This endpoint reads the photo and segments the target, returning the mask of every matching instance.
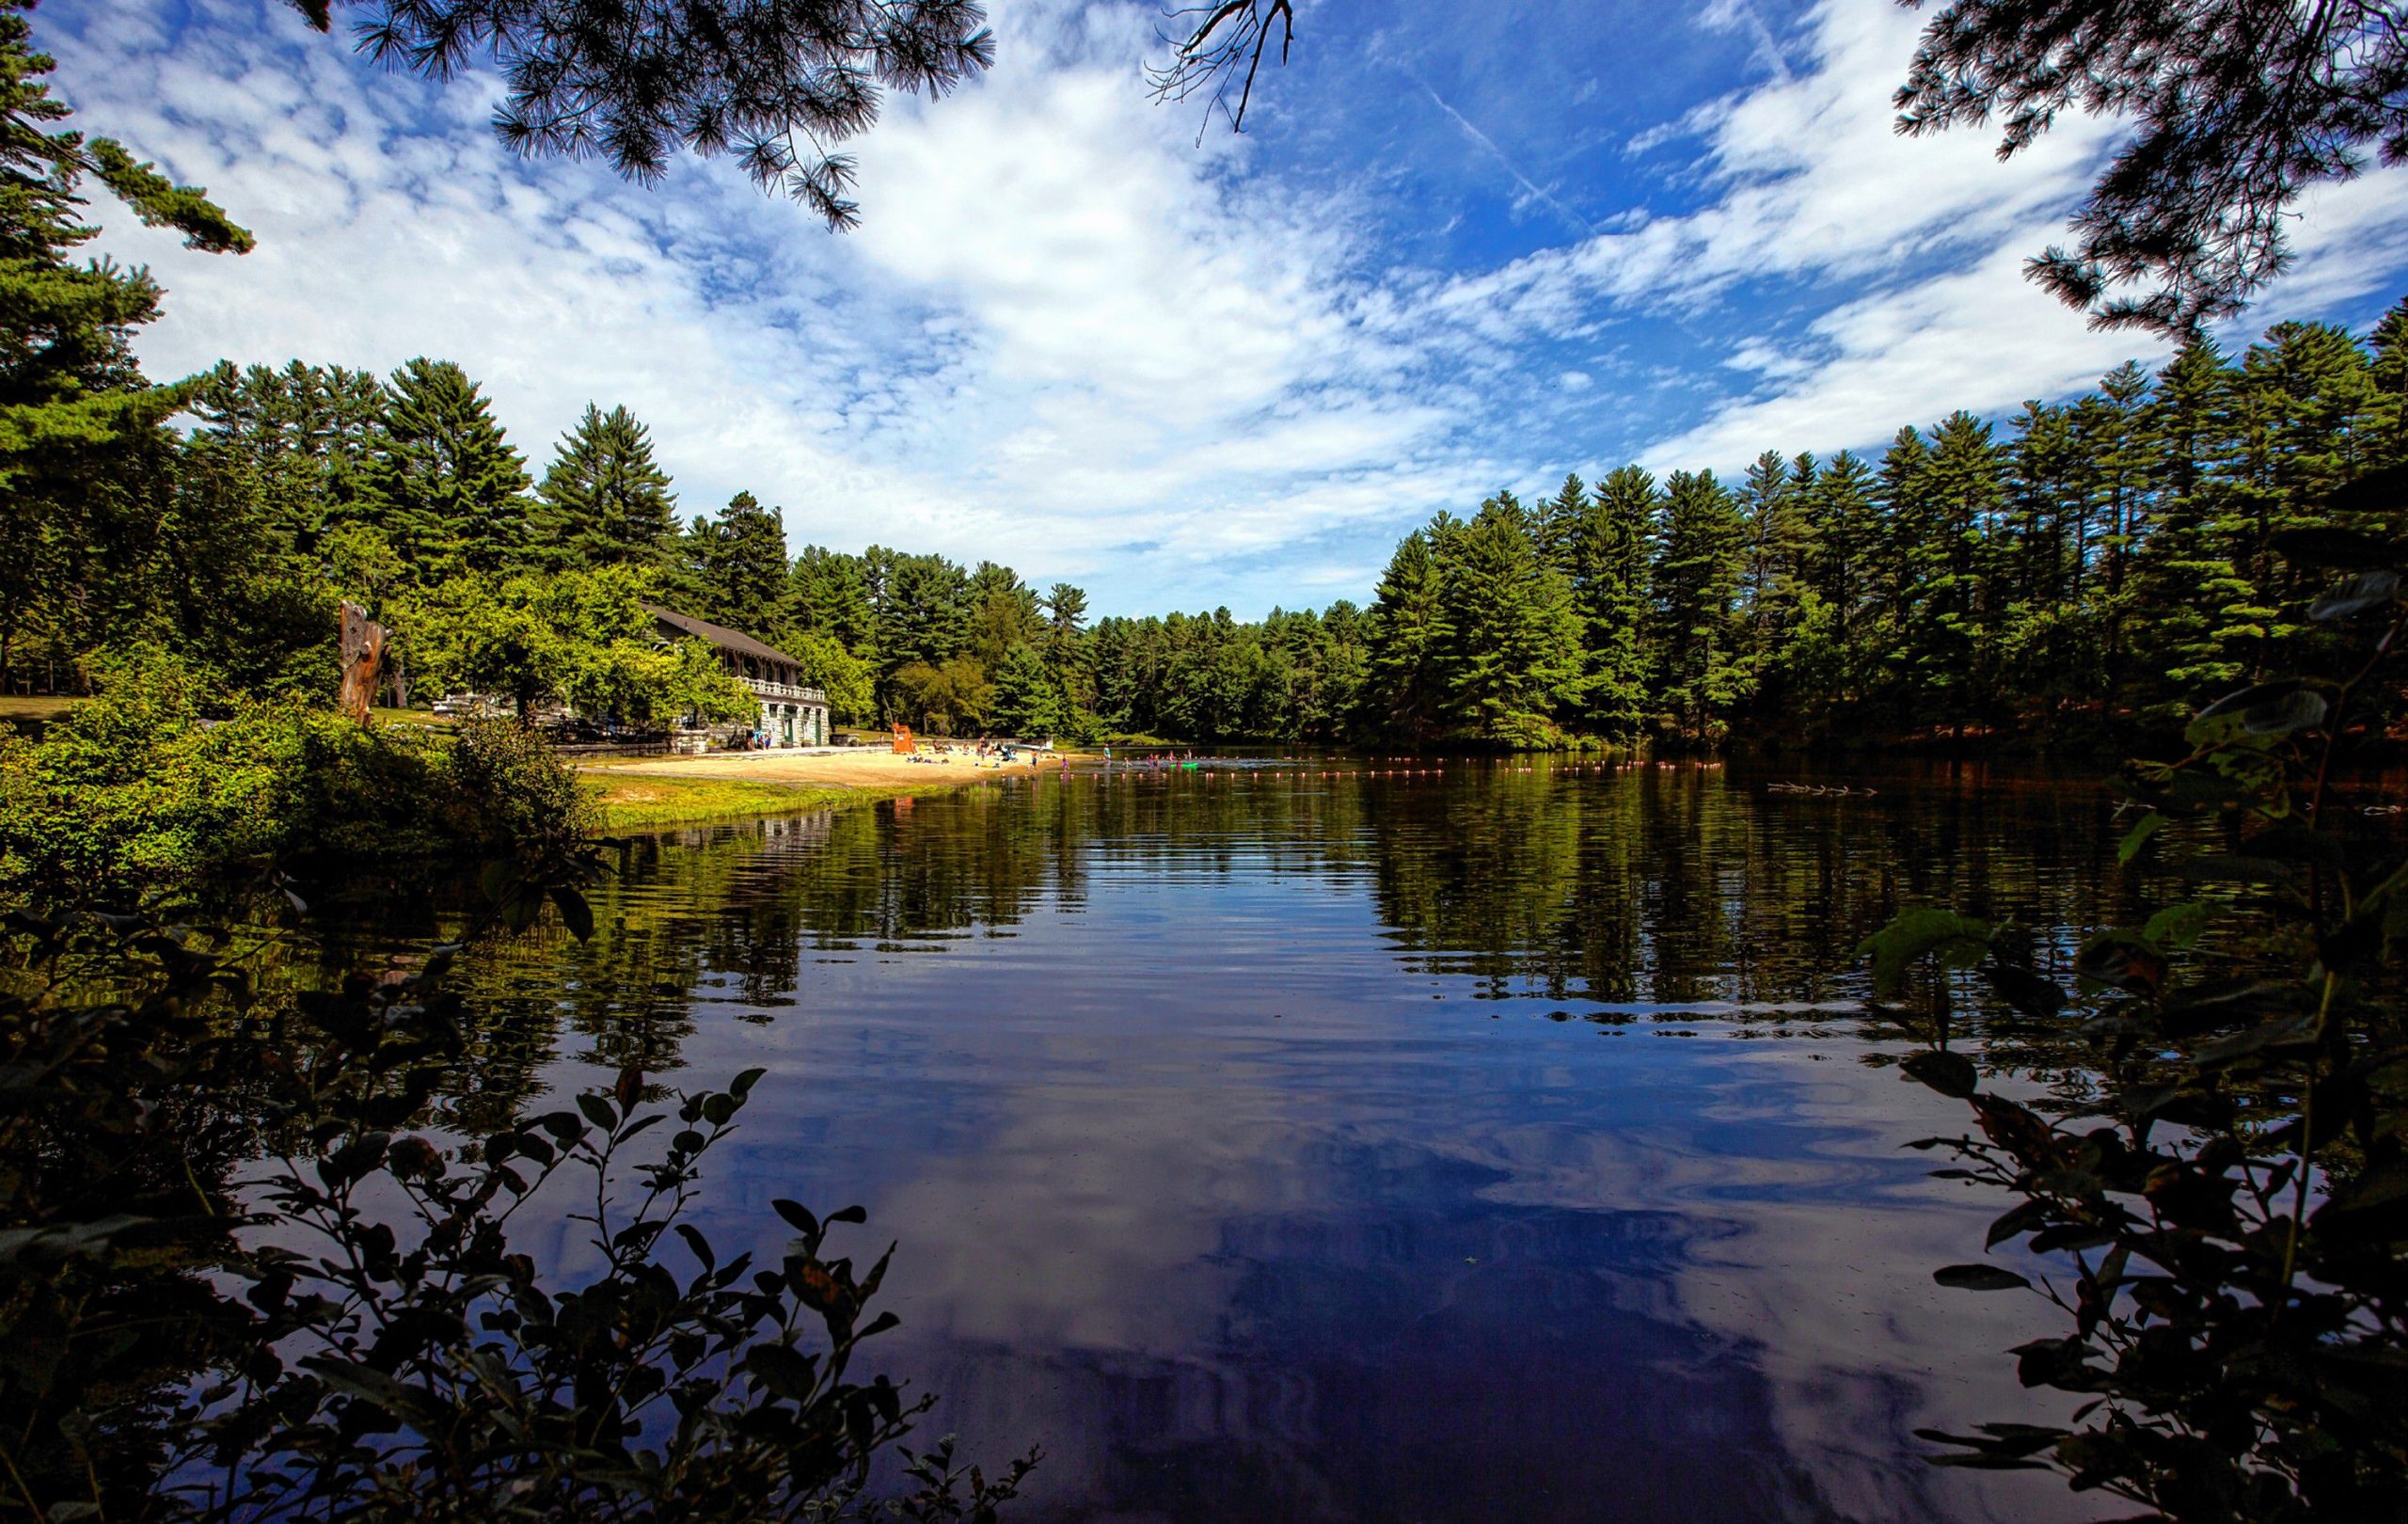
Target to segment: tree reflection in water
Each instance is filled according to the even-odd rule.
[[[2090,1514],[2046,1479],[1935,1472],[1913,1431],[2065,1411],[2018,1389],[1994,1352],[2048,1331],[2027,1310],[1935,1289],[1929,1267],[1960,1259],[1997,1208],[1899,1145],[1959,1124],[1949,1099],[1896,1081],[1892,1066],[1930,1034],[1869,1008],[1846,951],[1903,906],[1941,902],[2032,926],[2128,921],[2150,885],[2115,868],[2108,793],[1974,769],[1876,778],[1874,797],[1793,795],[1716,769],[1526,765],[1406,770],[1315,760],[1192,772],[1084,777],[614,843],[588,942],[550,926],[473,949],[452,971],[459,1045],[429,1103],[434,1123],[461,1137],[510,1132],[616,1074],[702,1091],[744,1070],[766,1072],[686,1216],[721,1254],[776,1262],[785,1232],[771,1199],[860,1199],[902,1245],[879,1300],[903,1317],[884,1358],[946,1398],[935,1421],[980,1455],[1047,1445],[1031,1500],[1047,1517],[2041,1519]],[[319,957],[269,969],[271,985],[319,988],[356,966],[405,968],[454,925],[442,893],[386,886],[324,912],[341,929]],[[2039,1030],[2006,1023],[1972,1036],[2027,1094],[2079,1099],[2096,1076]],[[594,1271],[589,1233],[561,1209],[526,1208],[512,1242],[561,1275]]]
[[[628,843],[593,944],[533,940],[467,970],[499,1051],[562,1054],[562,1061],[770,1071],[703,1219],[740,1242],[769,1187],[860,1196],[899,1234],[896,1352],[948,1398],[943,1421],[983,1449],[1040,1437],[1054,1458],[1031,1484],[1065,1516],[1650,1516],[1649,1486],[1681,1487],[1696,1517],[2083,1517],[2052,1488],[1936,1476],[1910,1430],[2039,1410],[1993,1355],[2040,1329],[2012,1310],[1935,1293],[1927,1270],[1962,1255],[1989,1212],[1897,1146],[1950,1123],[1945,1102],[1889,1078],[1906,1035],[1868,1015],[1846,950],[1902,905],[1944,901],[2037,925],[2116,920],[2142,889],[2114,869],[2107,792],[1976,770],[1877,778],[1873,799],[1772,795],[1758,779],[1697,769],[1450,768],[1444,776],[1376,778],[1321,763],[1073,780]],[[2040,1084],[2079,1087],[2081,1072],[2030,1051]]]

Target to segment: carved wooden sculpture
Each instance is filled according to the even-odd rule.
[[[369,619],[366,609],[347,601],[341,605],[341,652],[342,670],[340,702],[344,712],[364,725],[369,721],[371,706],[380,683],[388,636],[384,627]]]

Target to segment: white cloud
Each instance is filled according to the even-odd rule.
[[[1651,468],[1729,468],[1769,448],[1827,450],[1875,443],[1906,423],[1926,425],[1958,407],[1984,414],[2012,409],[2028,397],[2053,397],[2086,385],[2141,347],[2131,335],[2096,333],[2047,294],[2020,278],[2020,253],[2010,246],[1968,268],[1841,306],[1809,324],[1804,341],[1790,347],[1746,343],[1733,355],[1732,364],[1758,372],[1775,386],[1766,395],[1728,405],[1699,424],[1649,449]]]
[[[1807,69],[1689,111],[1672,129],[1639,135],[1634,150],[1693,134],[1703,139],[1694,173],[1714,195],[1694,211],[1634,219],[1630,226],[1453,282],[1443,302],[1453,309],[1509,313],[1542,331],[1567,332],[1593,320],[1599,304],[1670,304],[1694,314],[1725,300],[1743,282],[1881,278],[1937,256],[1983,249],[2064,210],[2086,183],[2114,130],[2085,118],[2070,119],[2008,166],[1996,163],[1990,139],[1976,131],[1916,139],[1897,135],[1884,81],[1902,77],[1921,20],[1893,8],[1828,1],[1809,16],[1801,47]]]
[[[2166,345],[2135,332],[2090,330],[2083,317],[2020,277],[2022,260],[2051,234],[2050,224],[2036,223],[2009,236],[1981,261],[1939,277],[1902,284],[1830,310],[1808,325],[1801,341],[1783,346],[1750,340],[1732,352],[1731,365],[1762,373],[1774,389],[1733,404],[1648,452],[1658,467],[1732,467],[1768,448],[1826,450],[1881,442],[1903,424],[1927,425],[1958,407],[1988,416],[2014,411],[2026,400],[2057,398],[2083,389],[2128,357],[2154,365],[2167,357]],[[2311,198],[2299,237],[2300,264],[2224,338],[2235,348],[2276,320],[2319,314],[2337,303],[2373,294],[2408,262],[2408,169],[2392,169]]]
[[[1239,198],[1219,163],[1243,146],[1193,143],[1188,123],[1149,104],[1135,81],[1150,33],[1135,10],[1002,9],[1002,62],[986,81],[929,109],[906,99],[862,143],[863,230],[831,238],[792,207],[761,198],[726,165],[681,166],[658,192],[628,187],[585,166],[519,167],[483,130],[492,82],[469,78],[441,91],[365,70],[268,0],[204,0],[190,29],[173,34],[156,10],[104,15],[61,48],[79,107],[216,197],[261,236],[255,255],[205,261],[144,229],[111,227],[107,247],[155,264],[171,292],[166,319],[141,341],[153,373],[300,357],[386,369],[420,352],[456,357],[482,380],[537,467],[588,399],[626,403],[648,421],[692,512],[743,485],[784,505],[791,536],[855,547],[871,539],[1012,561],[1033,575],[1079,575],[1108,564],[1120,545],[1153,545],[1148,597],[1193,582],[1198,569],[1456,492],[1436,408],[1392,391],[1405,357],[1364,324],[1339,282],[1342,230],[1306,222],[1267,193]]]
[[[1707,174],[1724,194],[1703,209],[1531,262],[1539,267],[1498,277],[1601,294],[1624,304],[1665,299],[1690,310],[1745,280],[1844,281],[1869,290],[1813,316],[1792,339],[1748,332],[1727,349],[1726,363],[1760,384],[1645,448],[1645,459],[1662,466],[1734,468],[1766,448],[1825,450],[1878,443],[1905,422],[1927,423],[1957,408],[1991,415],[2083,389],[2127,357],[2162,358],[2164,346],[2133,332],[2101,332],[2022,278],[2024,259],[2063,237],[2062,218],[2086,189],[2120,132],[2113,123],[2070,117],[2008,165],[1994,160],[1994,137],[1976,128],[1922,140],[1895,135],[1886,95],[1863,82],[1902,78],[1921,18],[1893,8],[1826,3],[1809,18],[1811,71],[1743,95],[1705,124]],[[2300,262],[2234,330],[2238,340],[2282,317],[2316,315],[2377,290],[2408,262],[2408,171],[2391,169],[2305,197],[2294,236]]]
[[[243,260],[189,255],[158,232],[112,224],[103,246],[154,266],[169,291],[166,319],[140,340],[154,374],[296,357],[386,369],[421,352],[456,358],[482,379],[537,468],[588,400],[626,404],[647,421],[691,512],[746,487],[785,507],[791,537],[851,548],[875,540],[1090,581],[1099,612],[1228,602],[1255,612],[1365,560],[1430,511],[1628,452],[1687,465],[1734,465],[1762,450],[1865,442],[1959,405],[1992,411],[2079,386],[2136,349],[2129,336],[2099,336],[2020,279],[2020,260],[2047,242],[2113,138],[2110,126],[2076,119],[2004,167],[1979,131],[1918,141],[1893,134],[1885,82],[1902,76],[1919,18],[1889,7],[1829,1],[1780,40],[1743,5],[1717,12],[1790,71],[1691,107],[1652,142],[1698,141],[1666,210],[1633,205],[1586,235],[1493,268],[1444,272],[1395,263],[1358,208],[1292,196],[1254,166],[1255,147],[1149,103],[1138,73],[1157,18],[1141,6],[1033,0],[999,5],[1000,64],[984,81],[931,107],[906,98],[860,143],[864,228],[835,238],[723,164],[680,164],[657,190],[627,186],[594,166],[516,163],[485,130],[494,83],[471,77],[439,89],[364,66],[274,0],[135,0],[37,20],[87,120],[204,185],[261,237]],[[2310,198],[2299,267],[2267,314],[2356,299],[2408,263],[2408,204],[2394,172]]]

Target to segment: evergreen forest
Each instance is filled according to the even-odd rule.
[[[656,651],[645,599],[768,640],[794,655],[843,721],[950,733],[1473,748],[1892,742],[2119,747],[2270,673],[2327,672],[2338,658],[2305,614],[2323,572],[2283,552],[2288,536],[2339,529],[2386,542],[2404,529],[2386,473],[2408,469],[2408,301],[2360,335],[2328,324],[2283,322],[2238,352],[2194,337],[2154,372],[2129,361],[2083,395],[1989,420],[1962,409],[1908,420],[1877,452],[1775,439],[1736,475],[1607,466],[1440,513],[1401,541],[1366,600],[1239,620],[1228,609],[1093,618],[1086,590],[923,549],[790,548],[781,508],[748,490],[712,506],[682,501],[644,423],[625,406],[594,405],[546,452],[514,440],[482,385],[455,362],[419,357],[384,374],[337,364],[233,365],[162,385],[142,374],[134,345],[166,296],[149,271],[85,258],[93,185],[203,255],[241,254],[253,241],[197,188],[175,184],[110,139],[69,131],[20,10],[0,10],[0,69],[24,128],[0,148],[11,188],[0,202],[0,300],[24,341],[0,355],[0,695],[82,693],[128,652],[164,653],[220,692],[323,700],[333,682],[338,602],[356,601],[392,631],[387,696],[404,708],[462,688],[642,723],[746,709],[701,650]]]
[[[2408,465],[2408,302],[2362,337],[2324,324],[2284,323],[2238,354],[2195,341],[2154,373],[2129,362],[2072,401],[2031,404],[2002,424],[1962,410],[1903,427],[1878,454],[1764,452],[1736,477],[1623,467],[1436,516],[1400,543],[1368,600],[1239,620],[1228,610],[1090,619],[1085,591],[922,550],[788,548],[781,510],[747,491],[701,515],[681,503],[644,425],[624,407],[590,406],[538,471],[460,366],[420,357],[384,376],[339,366],[221,367],[179,388],[144,388],[156,418],[119,435],[103,490],[10,493],[0,528],[0,666],[8,692],[76,691],[93,653],[143,642],[165,646],[246,691],[312,690],[327,681],[336,598],[356,598],[397,631],[391,700],[424,703],[413,675],[461,675],[444,654],[465,609],[528,606],[564,577],[599,578],[790,650],[846,721],[949,731],[1477,748],[1911,740],[2113,745],[2266,673],[2324,664],[2305,609],[2321,586],[2277,551],[2278,536],[2321,528],[2399,532],[2384,497],[2346,485]],[[188,409],[174,427],[157,393]]]
[[[2162,347],[2009,416],[1909,395],[1887,439],[1750,439],[1754,458],[1624,463],[1515,414],[1531,477],[1434,513],[1327,608],[1129,613],[1115,592],[870,539],[889,502],[795,549],[776,480],[699,501],[626,399],[596,395],[555,439],[513,430],[484,381],[450,358],[329,356],[150,378],[136,355],[166,291],[90,246],[128,216],[210,260],[250,251],[251,232],[55,99],[23,0],[0,0],[0,1519],[992,1522],[1035,1473],[1031,1516],[2020,1517],[2011,1491],[1925,1507],[1924,1475],[2039,1469],[2178,1524],[2408,1518],[2408,964],[2398,742],[2407,734],[2408,319],[2230,326],[2287,262],[2301,192],[2408,157],[2408,5],[1936,5],[1890,124],[1906,134],[1997,121],[2007,158],[2078,103],[2126,134],[2062,248],[2026,267],[2055,296]],[[998,56],[977,0],[284,0],[264,9],[436,82],[494,67],[501,142],[657,184],[676,155],[725,156],[833,230],[859,222],[850,144],[894,94],[942,97]],[[626,757],[719,744],[796,694],[665,608],[773,643],[852,725],[1101,744],[1357,748],[1355,760],[969,758],[959,754]],[[1288,62],[1292,0],[1214,0],[1151,78],[1240,123],[1263,61]],[[1910,749],[2049,758],[1801,771],[1672,753]],[[1653,749],[1665,755],[1438,767],[1370,754]],[[890,180],[967,225],[1011,227],[927,168]],[[2035,1294],[2020,1315],[1957,1315],[1940,1292]],[[1431,85],[1420,87],[1536,199],[1550,199]],[[890,1263],[911,1263],[907,1344],[879,1295]],[[1707,98],[1627,142],[1741,110]],[[177,6],[203,41],[257,21]],[[894,1349],[963,1394],[942,1413]],[[1391,27],[1361,78],[1392,88]]]

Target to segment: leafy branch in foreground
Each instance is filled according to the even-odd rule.
[[[782,189],[840,230],[857,224],[853,160],[834,150],[874,124],[886,88],[940,96],[991,66],[995,47],[981,7],[973,0],[290,0],[315,29],[329,30],[337,8],[360,13],[359,47],[382,63],[440,80],[488,57],[506,80],[507,97],[494,117],[497,135],[521,153],[605,158],[621,175],[648,183],[664,175],[670,154],[680,147],[706,156],[732,152],[763,189]]]
[[[2366,659],[2346,678],[2258,683],[2201,710],[2180,760],[2133,765],[2128,792],[2146,811],[2121,848],[2129,863],[2162,840],[2169,822],[2203,819],[2220,846],[2175,863],[2193,897],[2161,908],[2145,925],[2092,934],[2072,957],[2073,991],[2033,963],[2028,936],[1944,910],[1910,911],[1861,946],[1886,993],[1920,960],[1973,972],[2022,1020],[2077,1050],[2098,1080],[2087,1099],[2051,1110],[1985,1087],[1975,1061],[1939,1040],[1904,1060],[1907,1074],[1972,1106],[1978,1133],[1916,1144],[1953,1151],[1966,1165],[1936,1173],[1989,1185],[2021,1199],[1990,1226],[1988,1246],[2018,1243],[2053,1267],[2039,1289],[2073,1320],[2072,1332],[2016,1349],[2021,1382],[2083,1398],[2067,1424],[1991,1423],[1968,1436],[1925,1431],[1953,1466],[2057,1469],[2079,1489],[2102,1488],[2180,1522],[2400,1518],[2408,1501],[2408,1040],[2396,953],[2408,929],[2408,869],[2395,840],[2337,802],[2334,788],[2352,744],[2383,738],[2352,717],[2408,626],[2398,573],[2361,570],[2313,606],[2318,621],[2385,621]],[[2222,911],[2267,916],[2274,954],[2294,946],[2305,966],[2295,978],[2181,982],[2174,967]],[[2321,530],[2279,545],[2296,563],[2365,566],[2390,554],[2362,538]],[[2030,1278],[1995,1263],[1941,1268],[1941,1284],[1981,1291],[2030,1287]]]
[[[879,1511],[921,1519],[992,1518],[1038,1458],[1034,1452],[994,1479],[955,1467],[950,1442],[902,1457],[911,1492],[882,1504],[864,1496],[872,1458],[909,1435],[934,1400],[852,1371],[862,1345],[895,1322],[868,1309],[887,1267],[830,1254],[832,1230],[864,1220],[859,1207],[819,1217],[793,1200],[774,1203],[794,1234],[774,1264],[721,1256],[687,1217],[704,1156],[733,1130],[759,1070],[721,1089],[658,1094],[634,1068],[562,1108],[463,1135],[443,1123],[470,1024],[445,977],[460,945],[440,946],[406,976],[281,999],[263,994],[253,968],[277,935],[144,916],[11,914],[0,1012],[0,1333],[14,1356],[0,1371],[0,1516],[148,1520],[634,1518],[827,1520]],[[571,1285],[511,1244],[512,1220],[536,1202],[585,1229],[599,1267]],[[579,898],[523,875],[503,885],[498,915]]]
[[[2024,150],[2068,109],[2131,119],[2136,129],[2074,215],[2075,246],[2052,248],[2027,265],[2032,278],[2063,301],[2093,311],[2093,325],[2190,337],[2237,313],[2291,262],[2284,226],[2304,191],[2359,174],[2369,148],[2387,165],[2408,152],[2408,9],[2393,0],[2323,0],[2309,6],[2253,0],[1953,0],[1926,25],[1907,84],[1895,93],[1901,131],[1918,134],[2000,118],[2002,160]],[[2143,294],[2114,294],[2137,284]]]

